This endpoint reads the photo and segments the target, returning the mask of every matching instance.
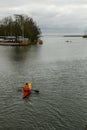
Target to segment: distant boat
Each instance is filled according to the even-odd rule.
[[[86,38],[87,38],[87,35],[84,35],[81,37]]]
[[[85,38],[87,38],[87,30],[86,28],[82,37]]]

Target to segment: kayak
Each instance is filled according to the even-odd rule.
[[[32,89],[32,82],[30,82],[28,83],[29,89],[28,86],[26,90],[25,88],[23,91],[23,98],[24,98],[28,97],[31,93]]]

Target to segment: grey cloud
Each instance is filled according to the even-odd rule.
[[[63,31],[63,29],[67,31],[67,30],[71,31],[75,29],[76,30],[80,31],[84,30],[84,29],[87,25],[87,14],[86,16],[87,8],[87,0],[43,0],[45,1],[39,0],[13,0],[15,1],[10,0],[6,1],[7,0],[1,0],[0,3],[0,14],[1,18],[5,16],[15,14],[15,13],[22,14],[26,14],[33,18],[39,25],[42,29],[44,29],[43,28],[47,30],[48,28],[48,31],[51,30],[51,29],[56,31],[59,28],[60,31]]]

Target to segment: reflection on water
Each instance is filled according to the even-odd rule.
[[[22,60],[22,63],[25,59],[26,61],[27,52],[29,51],[29,47],[16,47],[12,48],[12,50],[10,51],[9,58],[10,56],[11,60],[16,61],[20,61],[21,62]]]
[[[45,130],[80,130],[84,129],[87,124],[87,113],[86,115],[87,107],[87,51],[87,44],[85,39],[77,38],[68,38],[73,42],[69,43],[66,43],[67,38],[57,37],[43,37],[44,43],[42,46],[38,45],[37,46],[21,47],[6,47],[0,46],[0,128],[1,130],[10,129],[8,130],[16,129]],[[25,99],[26,100],[22,99],[22,86],[29,81],[33,81],[33,89],[37,89],[41,92],[38,94],[32,92],[29,98]]]

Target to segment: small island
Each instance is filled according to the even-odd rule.
[[[41,31],[39,27],[36,23],[32,18],[27,16],[28,15],[23,15],[15,14],[14,17],[11,16],[3,18],[0,22],[0,45],[4,45],[17,46],[26,46],[32,44],[43,44],[43,42],[40,38],[41,34]]]

